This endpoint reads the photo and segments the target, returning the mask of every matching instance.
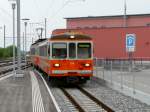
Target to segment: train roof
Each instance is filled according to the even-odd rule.
[[[39,39],[35,41],[32,45],[39,44],[37,43],[43,42],[47,40],[47,38],[43,38],[45,39]]]
[[[71,40],[69,39],[76,40],[92,40],[91,36],[80,33],[70,32],[65,32],[67,33],[63,33],[54,35],[51,36],[50,40]]]
[[[52,35],[51,38],[47,39],[49,38],[40,39],[36,40],[31,46],[35,46],[40,44],[41,43],[46,42],[44,41],[51,40],[49,41],[53,40],[51,41],[56,40],[56,41],[59,40],[92,40],[92,37],[91,36],[80,33],[74,32],[65,32],[67,33],[55,34],[57,35]]]

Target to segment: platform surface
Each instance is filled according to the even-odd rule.
[[[32,88],[30,79],[30,75],[28,74],[27,74],[23,76],[25,77],[23,78],[18,78],[10,77],[6,79],[0,81],[0,111],[3,112],[32,112],[32,92],[31,94]]]
[[[51,100],[46,88],[40,76],[35,73],[29,69],[28,69],[23,78],[15,78],[12,76],[9,77],[5,79],[0,80],[0,112],[38,112],[39,109],[40,111],[41,112],[56,112],[54,111],[53,111],[53,107],[52,100]]]

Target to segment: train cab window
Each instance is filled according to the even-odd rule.
[[[53,43],[52,46],[52,57],[56,59],[63,59],[67,58],[67,44],[65,43]]]
[[[76,44],[74,43],[69,43],[69,58],[73,59],[76,58]]]
[[[78,54],[78,58],[83,59],[91,58],[91,43],[78,43],[78,51],[77,54],[78,52],[77,56]]]

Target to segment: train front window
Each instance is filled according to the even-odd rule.
[[[72,59],[76,58],[76,44],[74,43],[69,43],[69,58]]]
[[[91,58],[91,43],[78,43],[78,51],[77,54],[78,52],[77,56],[78,54],[78,58],[83,59]]]
[[[67,44],[65,43],[53,43],[52,46],[52,57],[56,59],[63,59],[67,58]]]

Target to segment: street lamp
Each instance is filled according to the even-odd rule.
[[[18,71],[17,69],[16,77],[23,77],[24,74],[23,73],[21,70],[21,55],[20,42],[20,29],[21,31],[20,24],[20,0],[7,0],[12,2],[15,3],[16,3],[17,7],[17,65]]]
[[[27,29],[27,23],[28,25],[27,21],[31,20],[27,18],[23,18],[25,19],[21,19],[24,21],[25,33],[24,37],[25,39],[25,64],[27,65],[26,52],[27,54],[27,45],[26,47],[27,43],[27,38],[26,40],[27,36],[26,38],[27,34],[27,31],[26,33]],[[23,42],[23,44],[24,44],[24,43]]]
[[[13,17],[13,70],[14,76],[16,74],[15,67],[15,10],[16,4],[14,3],[12,3]]]
[[[14,77],[16,75],[16,71],[15,71],[15,9],[16,9],[16,1],[15,0],[11,0],[12,1],[15,1],[11,3],[12,6],[12,13],[13,13],[13,73],[14,73]],[[4,46],[5,46],[5,42],[4,42]],[[10,1],[10,0],[9,0]],[[5,36],[4,36],[5,37]]]

